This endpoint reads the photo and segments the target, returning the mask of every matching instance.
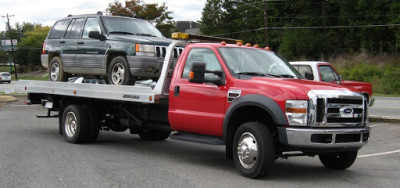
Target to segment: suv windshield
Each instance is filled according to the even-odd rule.
[[[277,77],[296,78],[300,78],[301,76],[296,70],[283,59],[276,55],[275,53],[261,49],[248,48],[226,47],[222,47],[218,49],[230,71],[234,76],[239,77],[242,75],[251,76],[268,76]]]
[[[103,21],[105,26],[108,33],[125,34],[139,35],[144,36],[152,36],[162,38],[164,38],[157,28],[156,28],[148,22],[143,20],[119,17],[103,17]]]

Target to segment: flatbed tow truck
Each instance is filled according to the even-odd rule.
[[[143,140],[164,140],[168,138],[213,145],[226,145],[226,158],[233,158],[236,167],[243,176],[251,178],[258,178],[269,174],[273,169],[274,160],[280,157],[305,156],[318,156],[324,166],[331,169],[345,169],[351,166],[355,160],[359,149],[368,142],[370,129],[367,125],[368,121],[368,106],[366,100],[362,95],[347,88],[305,80],[286,62],[270,50],[247,44],[208,43],[189,43],[177,40],[169,45],[162,69],[161,75],[155,85],[136,84],[132,86],[116,86],[112,85],[41,81],[18,81],[28,93],[27,104],[41,104],[49,110],[49,118],[52,111],[59,111],[59,130],[67,142],[78,144],[95,142],[100,130],[110,130],[120,132],[128,130],[133,134],[138,134]],[[173,39],[205,39],[200,36],[174,32]],[[176,63],[172,58],[175,47],[185,47]]]

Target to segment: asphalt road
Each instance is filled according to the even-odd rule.
[[[259,180],[254,180],[242,177],[236,170],[232,161],[224,159],[224,147],[220,147],[176,141],[171,139],[161,142],[147,142],[140,140],[137,136],[127,133],[100,132],[98,141],[92,144],[77,145],[66,143],[58,133],[57,119],[38,119],[34,115],[47,113],[41,106],[25,106],[19,101],[3,105],[0,109],[0,187],[146,187],[312,187],[372,187],[400,187],[400,124],[386,123],[371,123],[372,131],[370,142],[359,151],[359,157],[352,167],[344,171],[337,171],[325,169],[316,157],[298,157],[276,160],[274,172],[269,177]]]

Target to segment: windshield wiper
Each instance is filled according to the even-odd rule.
[[[275,77],[279,77],[279,78],[283,76],[278,75],[270,74],[255,72],[240,72],[236,74],[241,75],[256,76],[268,76]]]
[[[286,78],[295,78],[295,76],[287,74],[280,74],[279,76]]]
[[[145,36],[156,37],[156,36],[146,33],[136,33],[135,35],[141,36]]]
[[[134,35],[133,33],[122,31],[112,31],[108,33],[113,34],[121,34]]]

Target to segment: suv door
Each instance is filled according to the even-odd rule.
[[[89,31],[97,31],[101,33],[103,32],[100,26],[99,21],[96,17],[88,17],[84,26],[82,36],[80,40],[78,40],[78,52],[76,58],[76,65],[82,69],[80,69],[81,73],[89,74],[93,74],[100,75],[103,67],[105,73],[105,66],[106,60],[105,55],[108,48],[109,50],[109,45],[104,41],[96,39],[89,38]],[[104,67],[101,65],[104,64]]]
[[[64,38],[64,42],[62,50],[61,48],[61,53],[60,55],[63,63],[64,69],[66,72],[73,73],[77,73],[79,70],[76,63],[76,55],[78,52],[78,45],[79,41],[78,40],[80,39],[85,18],[75,18],[73,19],[72,19],[65,33]]]
[[[224,71],[213,50],[206,48],[192,48],[189,53],[185,63],[182,75],[176,79],[174,85],[175,89],[174,93],[170,93],[170,102],[169,119],[173,130],[203,134],[207,135],[220,136],[222,137],[223,127],[222,128],[227,98],[227,88],[225,85],[219,86],[208,83],[192,83],[188,81],[190,67],[193,62],[202,62],[206,63],[206,70],[213,71]],[[211,79],[215,77],[215,75],[206,72],[205,77]]]

